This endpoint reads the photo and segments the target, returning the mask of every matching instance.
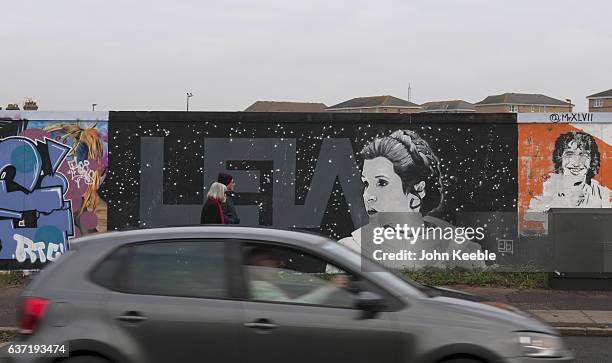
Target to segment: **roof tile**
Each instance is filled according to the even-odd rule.
[[[382,96],[360,97],[351,99],[340,103],[330,107],[327,109],[352,108],[372,107],[385,106],[413,107],[419,107],[419,105],[393,96],[387,95]]]
[[[327,107],[325,104],[321,103],[290,102],[265,101],[257,101],[243,111],[248,112],[325,112]]]
[[[609,89],[609,90],[601,92],[588,96],[586,97],[589,98],[608,97],[612,97],[612,89]]]
[[[459,110],[464,111],[474,111],[474,105],[470,103],[463,100],[449,100],[447,101],[440,101],[428,102],[421,105],[421,106],[425,112],[441,111],[445,111],[450,112]]]
[[[565,106],[569,104],[565,101],[553,98],[545,95],[539,94],[508,93],[506,93],[499,95],[492,95],[487,97],[474,105],[506,104],[529,105]]]

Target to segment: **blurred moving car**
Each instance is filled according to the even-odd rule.
[[[523,362],[573,362],[559,335],[551,328],[526,316],[477,302],[429,293],[421,286],[383,269],[333,241],[313,234],[275,229],[225,226],[200,226],[115,232],[75,239],[69,252],[41,272],[24,290],[19,344],[68,344],[70,356],[63,358],[39,358],[28,354],[12,355],[11,362],[52,362],[75,363],[244,362],[258,363],[315,362],[442,362],[446,363]]]

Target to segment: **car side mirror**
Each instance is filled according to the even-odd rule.
[[[364,311],[364,318],[373,318],[376,314],[384,309],[385,305],[385,301],[383,297],[376,293],[368,291],[362,291],[358,293],[357,298],[356,307]]]

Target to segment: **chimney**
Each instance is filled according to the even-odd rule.
[[[23,109],[27,111],[34,111],[38,110],[38,107],[36,102],[30,99],[24,103]]]

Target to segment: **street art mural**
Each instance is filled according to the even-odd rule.
[[[456,265],[428,263],[408,267],[492,268],[516,265],[518,270],[547,270],[554,239],[549,238],[547,221],[551,209],[609,208],[611,204],[612,176],[610,161],[612,138],[611,114],[576,116],[561,114],[484,114],[361,114],[118,112],[108,113],[32,113],[0,111],[1,182],[0,187],[0,260],[12,260],[25,265],[53,260],[69,248],[71,238],[110,230],[198,224],[207,189],[221,171],[232,174],[236,183],[236,204],[242,225],[265,225],[309,230],[322,233],[355,250],[364,249],[364,232],[399,221],[406,225],[442,229],[454,232],[481,228],[483,238],[467,238],[460,248],[466,252],[496,251],[498,260]],[[456,235],[440,235],[424,245],[416,233],[411,247],[429,251],[455,252]]]
[[[113,114],[109,127],[111,167],[109,173],[109,229],[139,228],[161,226],[198,224],[206,189],[220,172],[230,172],[236,182],[236,205],[243,225],[269,225],[313,230],[347,242],[354,241],[361,227],[377,222],[376,211],[410,211],[415,222],[446,226],[487,225],[487,235],[482,244],[497,246],[498,239],[514,239],[517,220],[506,216],[516,212],[517,195],[516,126],[514,115],[431,116],[427,115],[326,115],[214,113],[121,113]],[[395,184],[390,183],[400,177],[389,172],[387,181],[378,180],[373,169],[380,168],[394,169],[389,163],[365,151],[366,146],[389,138],[400,140],[400,153],[413,162],[403,174],[414,174]],[[371,193],[385,182],[387,191],[376,196],[380,201],[372,203]],[[436,242],[449,248],[448,240],[441,239]],[[470,248],[479,249],[481,245],[469,244]],[[435,169],[436,177],[429,175]]]
[[[69,238],[106,231],[107,204],[100,194],[108,166],[107,113],[78,113],[16,112],[0,111],[0,260],[14,260],[20,263],[42,263],[54,260],[69,248]]]
[[[95,122],[81,122],[77,124],[69,123],[62,123],[45,126],[41,129],[53,138],[58,140],[71,147],[68,157],[63,169],[69,181],[70,187],[68,197],[73,201],[74,215],[77,236],[107,231],[107,203],[101,196],[99,191],[106,177],[108,166],[108,146],[106,126]]]
[[[359,154],[363,159],[363,165],[361,169],[361,181],[363,185],[363,201],[368,217],[368,223],[352,232],[349,237],[341,238],[338,242],[359,253],[367,251],[369,255],[379,246],[364,243],[364,239],[372,239],[370,234],[376,227],[393,226],[401,226],[412,231],[418,231],[425,226],[434,230],[453,229],[452,225],[445,219],[446,198],[445,187],[439,159],[429,143],[412,130],[396,130],[387,135],[377,137],[365,145]],[[472,241],[462,241],[457,244],[452,236],[441,233],[433,238],[426,237],[424,233],[411,240],[391,240],[386,243],[385,252],[411,251],[418,254],[439,252],[450,253],[459,249],[466,252],[474,252],[481,249],[480,245]],[[461,266],[467,268],[484,267],[484,263],[469,261],[462,263],[455,261],[443,264],[435,260],[419,260],[408,264],[404,261],[392,262],[385,264],[390,267],[401,268],[422,268],[428,266]]]
[[[69,152],[69,147],[48,139],[43,142],[34,142],[24,137],[8,137],[0,140],[0,218],[0,241],[2,245],[0,252],[0,259],[14,258],[21,263],[28,259],[32,262],[39,260],[42,262],[53,261],[67,249],[67,238],[74,235],[71,207],[70,201],[63,199],[68,187],[68,180],[57,170]]]
[[[612,166],[609,157],[612,147],[612,120],[603,114],[594,116],[590,114],[583,122],[550,122],[556,119],[547,114],[531,115],[519,115],[519,130],[519,201],[518,210],[520,218],[520,233],[526,235],[548,234],[548,211],[552,208],[612,208],[610,189],[612,185]]]

